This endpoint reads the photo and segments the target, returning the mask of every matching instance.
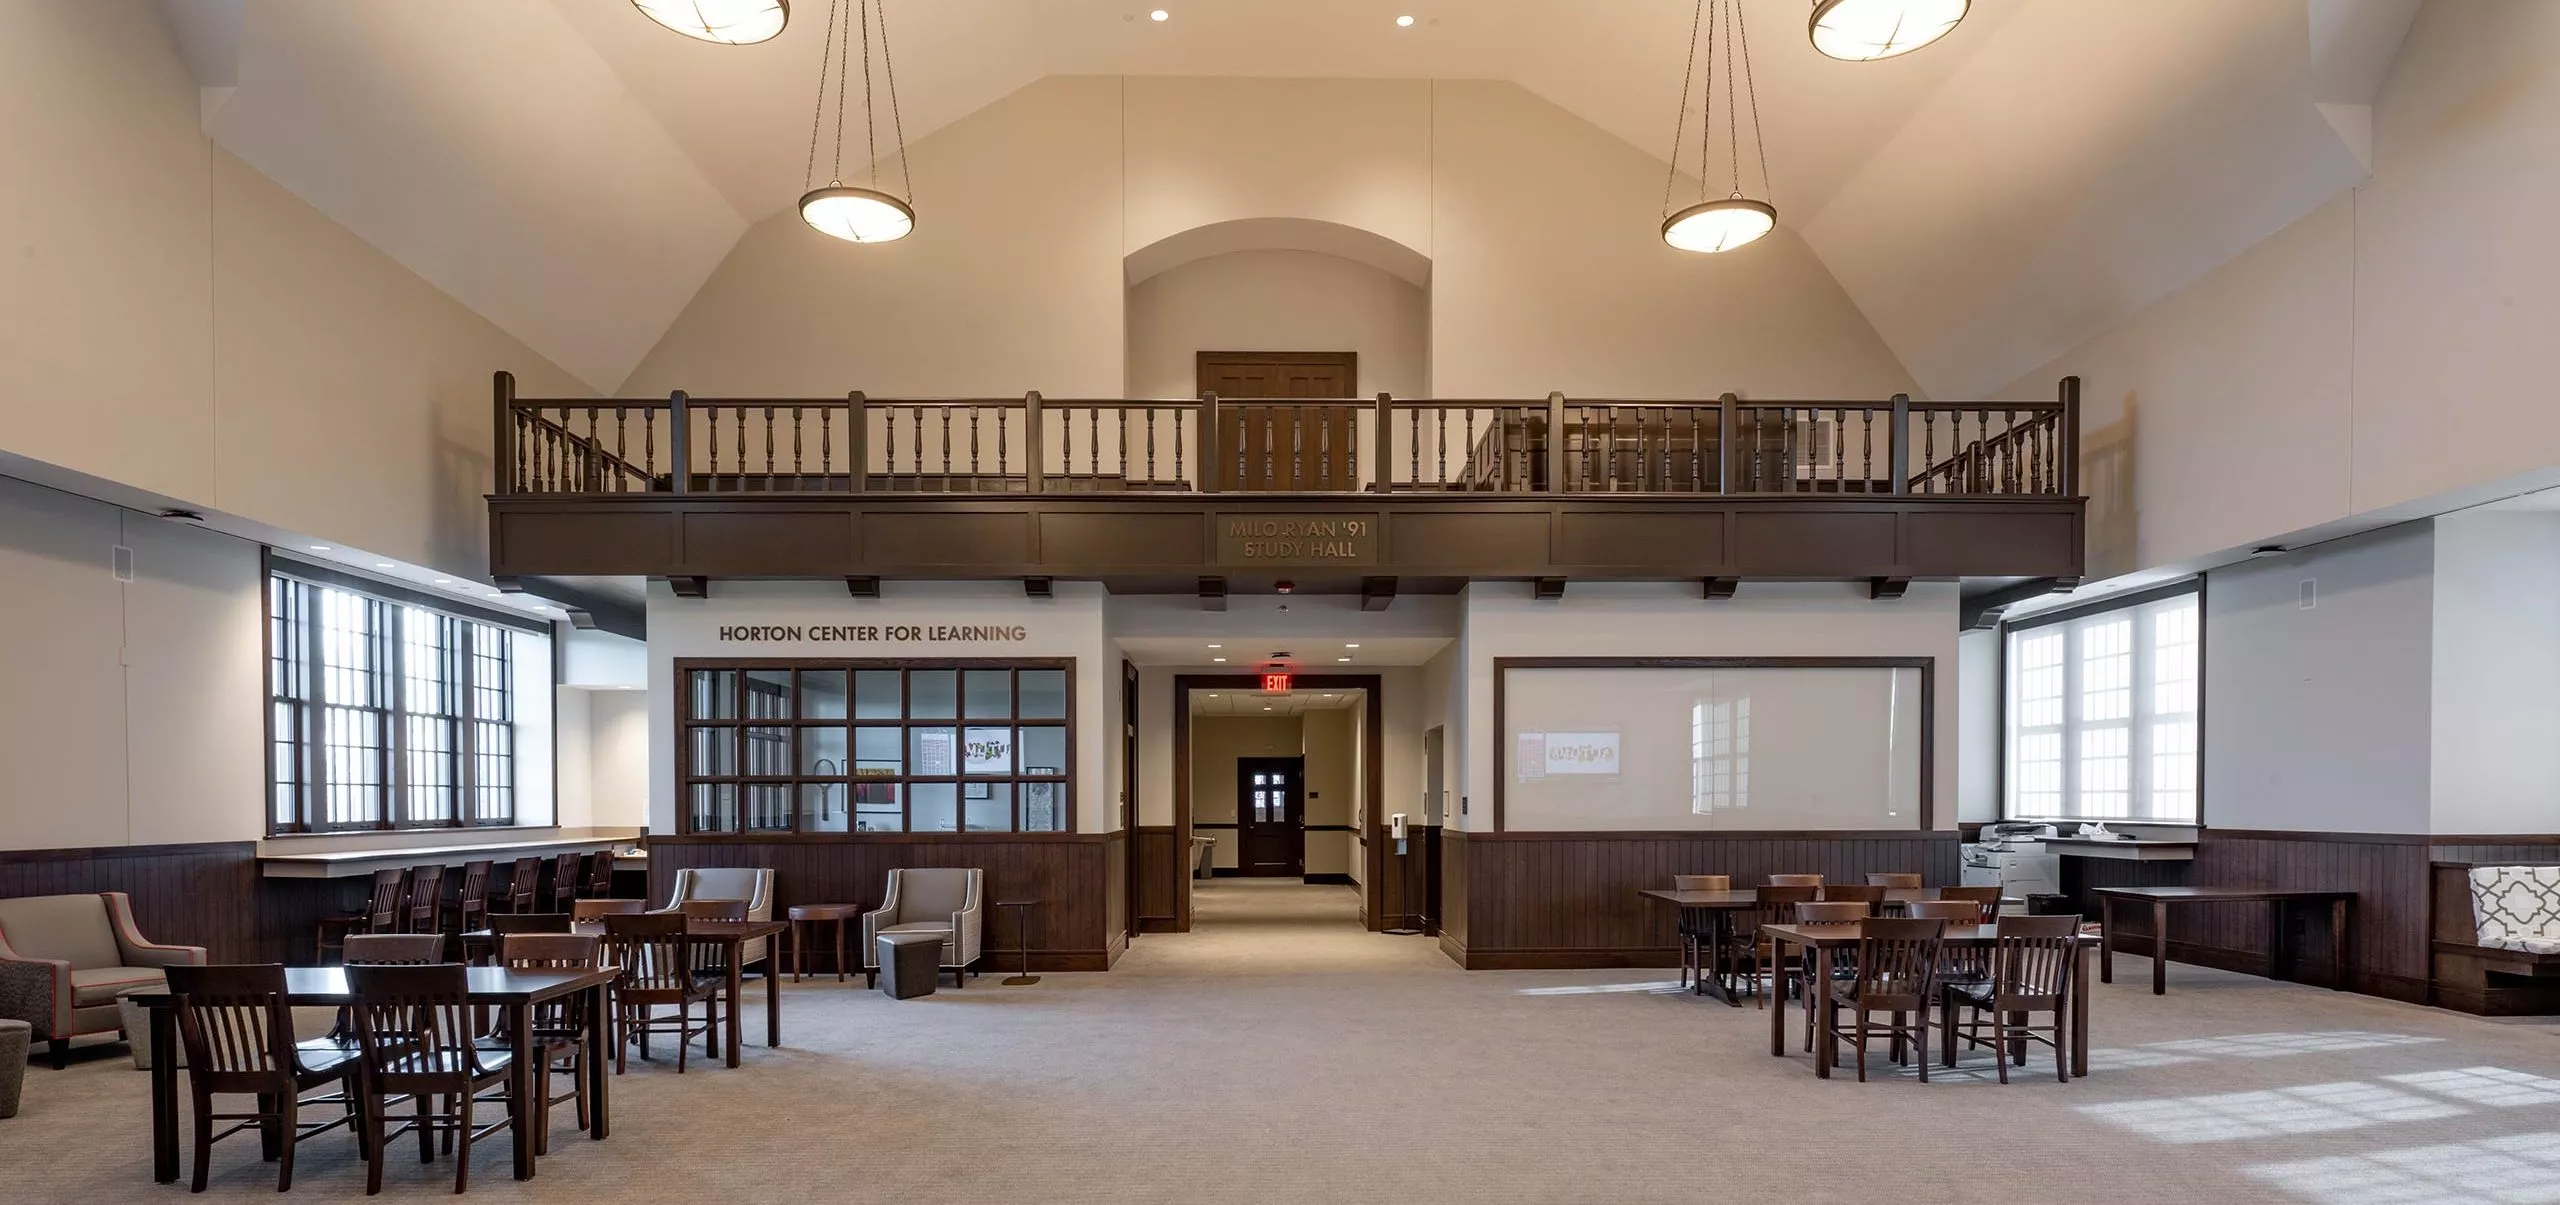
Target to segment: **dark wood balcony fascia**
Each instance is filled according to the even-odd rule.
[[[1415,590],[1477,578],[1860,580],[1873,578],[2078,577],[2085,571],[2084,500],[2058,496],[1459,496],[1420,494],[1123,494],[1106,497],[1009,494],[982,495],[636,493],[491,497],[491,573],[521,576],[619,575],[826,579],[858,575],[913,579],[1044,577],[1112,582],[1124,589],[1219,575],[1245,582],[1287,578],[1309,589],[1358,589],[1362,578],[1396,577]],[[1227,521],[1295,517],[1371,521],[1367,538],[1303,559],[1248,560],[1218,534]]]

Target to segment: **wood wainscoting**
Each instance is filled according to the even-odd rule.
[[[2089,915],[2096,915],[2089,889],[2110,886],[2186,885],[2355,890],[2346,980],[2352,991],[2480,1013],[2492,1004],[2475,993],[2439,990],[2432,967],[2430,862],[2560,862],[2560,847],[2553,838],[2521,835],[2479,836],[2231,830],[2201,829],[2193,862],[2147,862],[2065,857],[2063,886]],[[2172,911],[2169,956],[2177,961],[2259,975],[2271,971],[2271,909],[2261,904],[2185,904]],[[2299,915],[2297,977],[2319,984],[2330,976],[2325,912],[2320,916]],[[2108,936],[2115,949],[2147,957],[2153,946],[2148,917],[2139,909],[2119,909],[2118,932]]]
[[[648,838],[652,899],[667,898],[679,869],[706,867],[768,867],[775,870],[775,912],[799,903],[855,903],[875,908],[884,894],[889,869],[906,867],[974,867],[984,870],[983,971],[1012,970],[1018,921],[993,906],[998,899],[1035,898],[1042,902],[1030,910],[1028,943],[1032,971],[1106,971],[1128,946],[1125,907],[1127,833],[1035,834],[984,833],[868,834],[843,839],[664,836]]]
[[[1863,883],[1869,872],[1919,872],[1933,885],[1956,882],[1959,840],[1956,831],[1748,832],[1459,832],[1451,828],[1441,836],[1441,949],[1467,969],[1560,969],[1677,966],[1674,911],[1637,893],[1648,888],[1669,888],[1676,873],[1726,873],[1739,885],[1757,883],[1771,873],[1820,873],[1833,882]]]
[[[307,936],[301,948],[287,952],[279,941],[263,940],[282,919],[268,917],[266,896],[259,889],[255,841],[0,851],[0,898],[119,891],[131,895],[137,926],[150,941],[205,946],[212,962],[307,961],[309,922],[298,930]]]
[[[1171,825],[1139,825],[1133,830],[1131,849],[1137,884],[1136,932],[1161,933],[1181,930],[1181,898],[1187,887],[1192,865],[1176,826]]]

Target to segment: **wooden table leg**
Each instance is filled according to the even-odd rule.
[[[547,1076],[537,1076],[530,1034],[533,1007],[530,1003],[507,1009],[511,1056],[509,1098],[510,1129],[513,1140],[514,1179],[529,1180],[536,1175],[534,1123],[541,1111],[532,1105],[534,1092],[548,1092]]]
[[[846,921],[841,917],[834,923],[834,946],[835,964],[838,981],[843,983],[847,978],[845,943],[845,933]]]
[[[1830,1079],[1837,1046],[1836,1010],[1831,1007],[1828,997],[1828,966],[1817,966],[1817,959],[1828,962],[1814,946],[1807,945],[1804,950],[1803,976],[1802,983],[1810,999],[1815,989],[1815,975],[1819,969],[1825,976],[1821,996],[1814,999],[1817,1031],[1816,1076]]]
[[[794,918],[790,921],[792,976],[795,983],[800,982],[805,968],[807,941],[805,927],[809,922]]]
[[[724,1021],[726,1044],[726,1066],[734,1068],[740,1065],[739,1047],[742,1031],[739,1010],[742,993],[742,969],[743,941],[730,944],[727,961],[727,1014]]]
[[[2112,984],[2112,938],[2116,931],[2114,920],[2115,903],[2112,897],[2101,895],[2099,899],[2101,914],[2100,926],[2099,979],[2102,983]]]
[[[2343,991],[2348,989],[2349,979],[2346,961],[2348,945],[2347,937],[2350,918],[2350,901],[2346,896],[2332,900],[2332,929],[2331,940],[2332,990]]]
[[[2088,1033],[2089,1000],[2090,992],[2087,987],[2089,964],[2093,955],[2083,948],[2074,982],[2070,1007],[2072,1076],[2085,1077],[2088,1072],[2089,1052]]]
[[[2155,995],[2165,995],[2165,972],[2167,943],[2167,920],[2168,910],[2166,902],[2155,900],[2152,905],[2152,922],[2154,929],[2154,962],[2152,980],[2152,990]]]
[[[1785,1008],[1779,1005],[1767,1005],[1771,1018],[1771,1052],[1773,1056],[1783,1057],[1786,1053],[1786,1041]],[[1776,950],[1785,948],[1781,945],[1772,950],[1774,959]],[[1772,977],[1773,981],[1780,977],[1773,970]]]
[[[611,1074],[610,1043],[611,1027],[608,1011],[610,1004],[609,985],[599,985],[593,989],[587,1012],[586,1053],[583,1070],[589,1102],[591,1140],[602,1140],[609,1136],[610,1128],[608,1097]]]
[[[149,1035],[154,1055],[150,1076],[151,1090],[151,1118],[155,1181],[163,1183],[174,1182],[179,1176],[179,1156],[177,1126],[176,1040],[173,1007],[148,1008]]]
[[[780,1044],[780,1028],[779,981],[772,973],[772,964],[768,960],[764,980],[766,995],[766,1046],[777,1048]]]

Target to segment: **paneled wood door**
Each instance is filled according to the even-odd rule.
[[[1357,490],[1357,406],[1337,401],[1357,397],[1356,352],[1225,352],[1201,351],[1196,361],[1198,391],[1228,399],[1337,399],[1333,405],[1221,404],[1219,485],[1226,490],[1331,492]]]
[[[1304,874],[1304,757],[1237,758],[1238,873],[1245,876],[1299,876]]]

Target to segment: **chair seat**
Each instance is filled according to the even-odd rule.
[[[357,1057],[357,1051],[352,1044],[338,1045],[323,1038],[297,1043],[295,1061],[304,1077],[324,1077],[344,1069],[351,1069]]]
[[[459,1061],[448,1049],[432,1061],[420,1054],[410,1054],[387,1060],[382,1067],[382,1074],[389,1076],[414,1075],[449,1075],[458,1073],[453,1064]],[[474,1042],[481,1074],[493,1074],[505,1069],[513,1056],[503,1040],[491,1046],[489,1038]]]
[[[135,988],[156,987],[165,984],[165,974],[157,968],[104,967],[71,970],[74,1008],[113,1004],[118,994]]]

